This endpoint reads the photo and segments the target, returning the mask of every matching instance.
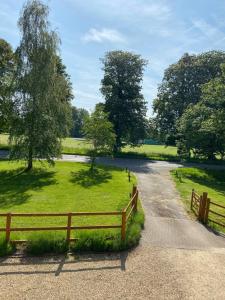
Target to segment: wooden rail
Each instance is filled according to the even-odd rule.
[[[66,231],[66,239],[68,243],[76,239],[71,238],[71,230],[82,230],[105,229],[114,229],[121,228],[121,238],[124,242],[126,238],[126,229],[128,221],[132,214],[136,212],[137,210],[138,194],[138,190],[136,186],[134,186],[132,191],[131,198],[128,204],[125,209],[121,211],[103,212],[73,212],[65,213],[67,212],[59,213],[0,213],[0,217],[6,217],[6,225],[4,228],[0,228],[0,232],[5,232],[5,238],[7,242],[15,242],[10,239],[11,232],[41,231]],[[38,227],[12,227],[12,219],[16,218],[19,217],[28,217],[26,218],[35,217],[67,217],[67,226]],[[73,217],[92,216],[113,216],[111,215],[121,216],[121,224],[105,225],[76,226],[72,226]],[[15,241],[18,242],[25,242],[23,241]]]
[[[214,202],[209,198],[208,197],[208,193],[204,192],[202,195],[198,195],[193,188],[191,196],[191,209],[197,216],[199,221],[206,225],[210,222],[214,223],[222,227],[225,227],[225,220],[223,224],[210,217],[209,219],[209,214],[215,215],[225,219],[225,206],[223,206]],[[215,206],[221,208],[219,209],[224,209],[224,214],[211,209],[211,206]]]

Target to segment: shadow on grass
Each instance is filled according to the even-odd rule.
[[[75,184],[78,184],[82,186],[83,187],[88,188],[92,186],[97,185],[108,182],[112,177],[111,173],[107,170],[104,168],[97,166],[99,167],[95,167],[92,171],[89,169],[85,170],[83,169],[77,172],[71,172],[71,175],[72,177],[70,181]]]
[[[57,183],[53,177],[55,172],[50,172],[43,169],[35,169],[30,172],[24,172],[24,168],[19,168],[15,170],[5,171],[0,171],[0,208],[9,208],[15,205],[20,205],[27,201],[31,196],[28,191],[38,190],[46,186]]]
[[[225,196],[225,170],[219,170],[203,169],[205,170],[201,170],[200,173],[196,172],[185,174],[184,172],[184,178],[186,178],[194,182],[199,184],[210,188],[214,190],[224,196]]]
[[[115,157],[122,158],[135,158],[139,159],[156,160],[161,160],[165,161],[178,162],[182,160],[178,157],[179,156],[174,155],[159,153],[151,153],[143,152],[143,153],[132,151],[129,151],[125,152],[120,152],[115,155]]]

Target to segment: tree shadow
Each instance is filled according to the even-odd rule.
[[[111,173],[107,170],[105,168],[101,167],[97,166],[99,167],[95,167],[93,170],[87,169],[83,169],[77,172],[71,172],[72,179],[71,177],[70,181],[73,183],[81,185],[83,187],[88,188],[92,186],[97,185],[108,182],[112,177]]]
[[[9,208],[15,205],[20,205],[27,201],[31,196],[30,191],[35,190],[39,190],[44,187],[52,184],[56,184],[56,180],[53,177],[55,172],[37,168],[29,172],[24,172],[24,168],[20,168],[13,170],[6,170],[0,171],[0,208]]]
[[[186,178],[192,181],[201,185],[206,186],[213,189],[223,196],[225,196],[225,170],[218,170],[204,169],[204,174],[200,174],[202,175],[200,177],[199,174],[191,174],[185,175]]]

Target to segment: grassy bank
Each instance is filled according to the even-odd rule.
[[[89,172],[89,164],[66,162],[57,162],[55,167],[42,166],[36,162],[34,170],[30,173],[23,173],[23,163],[10,163],[7,161],[0,161],[0,212],[19,212],[23,213],[34,212],[51,212],[120,211],[127,205],[132,187],[136,182],[136,178],[132,174],[131,182],[128,182],[127,173],[119,168],[98,166],[94,173]],[[127,242],[122,244],[120,240],[120,230],[115,229],[99,231],[73,231],[71,238],[79,238],[79,242],[74,245],[74,250],[78,251],[86,248],[96,250],[94,245],[101,243],[102,250],[118,250],[124,247],[130,247],[135,245],[138,241],[140,237],[141,226],[143,225],[143,213],[139,204],[139,213],[133,218],[133,222],[128,227]],[[39,252],[60,252],[68,246],[65,243],[65,232],[47,233],[31,233],[23,232],[21,233],[12,233],[12,239],[27,239],[30,241],[28,245],[28,251],[32,253]],[[21,218],[14,218],[12,225],[16,227],[31,227],[66,226],[67,222],[67,217],[49,218]],[[97,217],[73,217],[73,226],[121,224],[120,216],[99,216]],[[0,227],[5,227],[5,218],[0,217]],[[4,234],[0,234],[0,240],[4,238]]]
[[[191,192],[193,188],[195,189],[198,194],[202,194],[203,192],[207,192],[209,197],[212,201],[217,203],[217,204],[225,206],[225,170],[215,170],[192,168],[182,168],[175,170],[171,171],[172,176],[176,184],[176,186],[180,194],[186,208],[189,213],[193,213],[190,210],[190,202]],[[224,223],[224,218],[214,215],[210,213],[208,218],[213,218],[216,222]],[[217,230],[225,232],[225,228],[216,225],[212,223],[209,225]],[[221,214],[225,214],[225,210],[218,207],[213,207],[213,210]]]

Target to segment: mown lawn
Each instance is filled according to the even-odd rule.
[[[127,146],[123,148],[121,153],[118,154],[118,156],[123,157],[145,158],[156,160],[165,160],[176,161],[180,159],[177,155],[177,148],[172,146],[166,147],[163,145],[143,145],[139,147],[131,147]],[[88,142],[84,140],[80,140],[72,138],[65,138],[62,145],[63,147],[62,152],[65,154],[88,155],[90,150],[91,146]],[[3,133],[0,137],[0,149],[6,149],[8,146],[8,135],[3,135]]]
[[[203,192],[207,192],[210,199],[214,202],[221,205],[225,206],[225,170],[212,170],[208,169],[188,168],[180,168],[175,170],[171,171],[171,173],[175,181],[177,189],[180,193],[182,199],[188,212],[191,213],[190,208],[190,204],[191,192],[193,187],[198,194],[202,194]],[[209,218],[221,223],[225,223],[225,218],[218,216],[209,213]],[[211,209],[221,214],[225,215],[225,210],[215,206],[211,205]],[[221,231],[225,232],[225,228],[216,225],[212,223],[209,225]]]
[[[132,185],[136,183],[136,179],[132,174],[131,182],[128,182],[127,172],[118,168],[97,166],[94,173],[90,173],[88,164],[68,162],[56,162],[55,167],[50,167],[45,164],[44,167],[39,163],[35,163],[35,169],[30,173],[23,172],[23,167],[22,163],[10,163],[7,161],[0,161],[0,212],[19,212],[23,213],[42,212],[66,212],[121,211],[127,204],[129,200],[129,194],[132,189]],[[12,222],[12,226],[26,227],[33,226],[66,226],[67,222],[67,217],[37,218],[15,218]],[[72,225],[76,225],[121,224],[121,216],[98,216],[96,217],[74,217]],[[33,236],[47,236],[48,232],[36,233],[12,233],[12,239],[32,239]],[[105,230],[102,234],[106,237],[120,235],[120,230]],[[5,227],[5,218],[0,217],[0,227]],[[73,237],[78,237],[86,232],[73,232]],[[66,233],[55,232],[56,237],[65,237]],[[93,231],[89,231],[89,237],[99,233]],[[141,218],[144,216],[141,210]]]

